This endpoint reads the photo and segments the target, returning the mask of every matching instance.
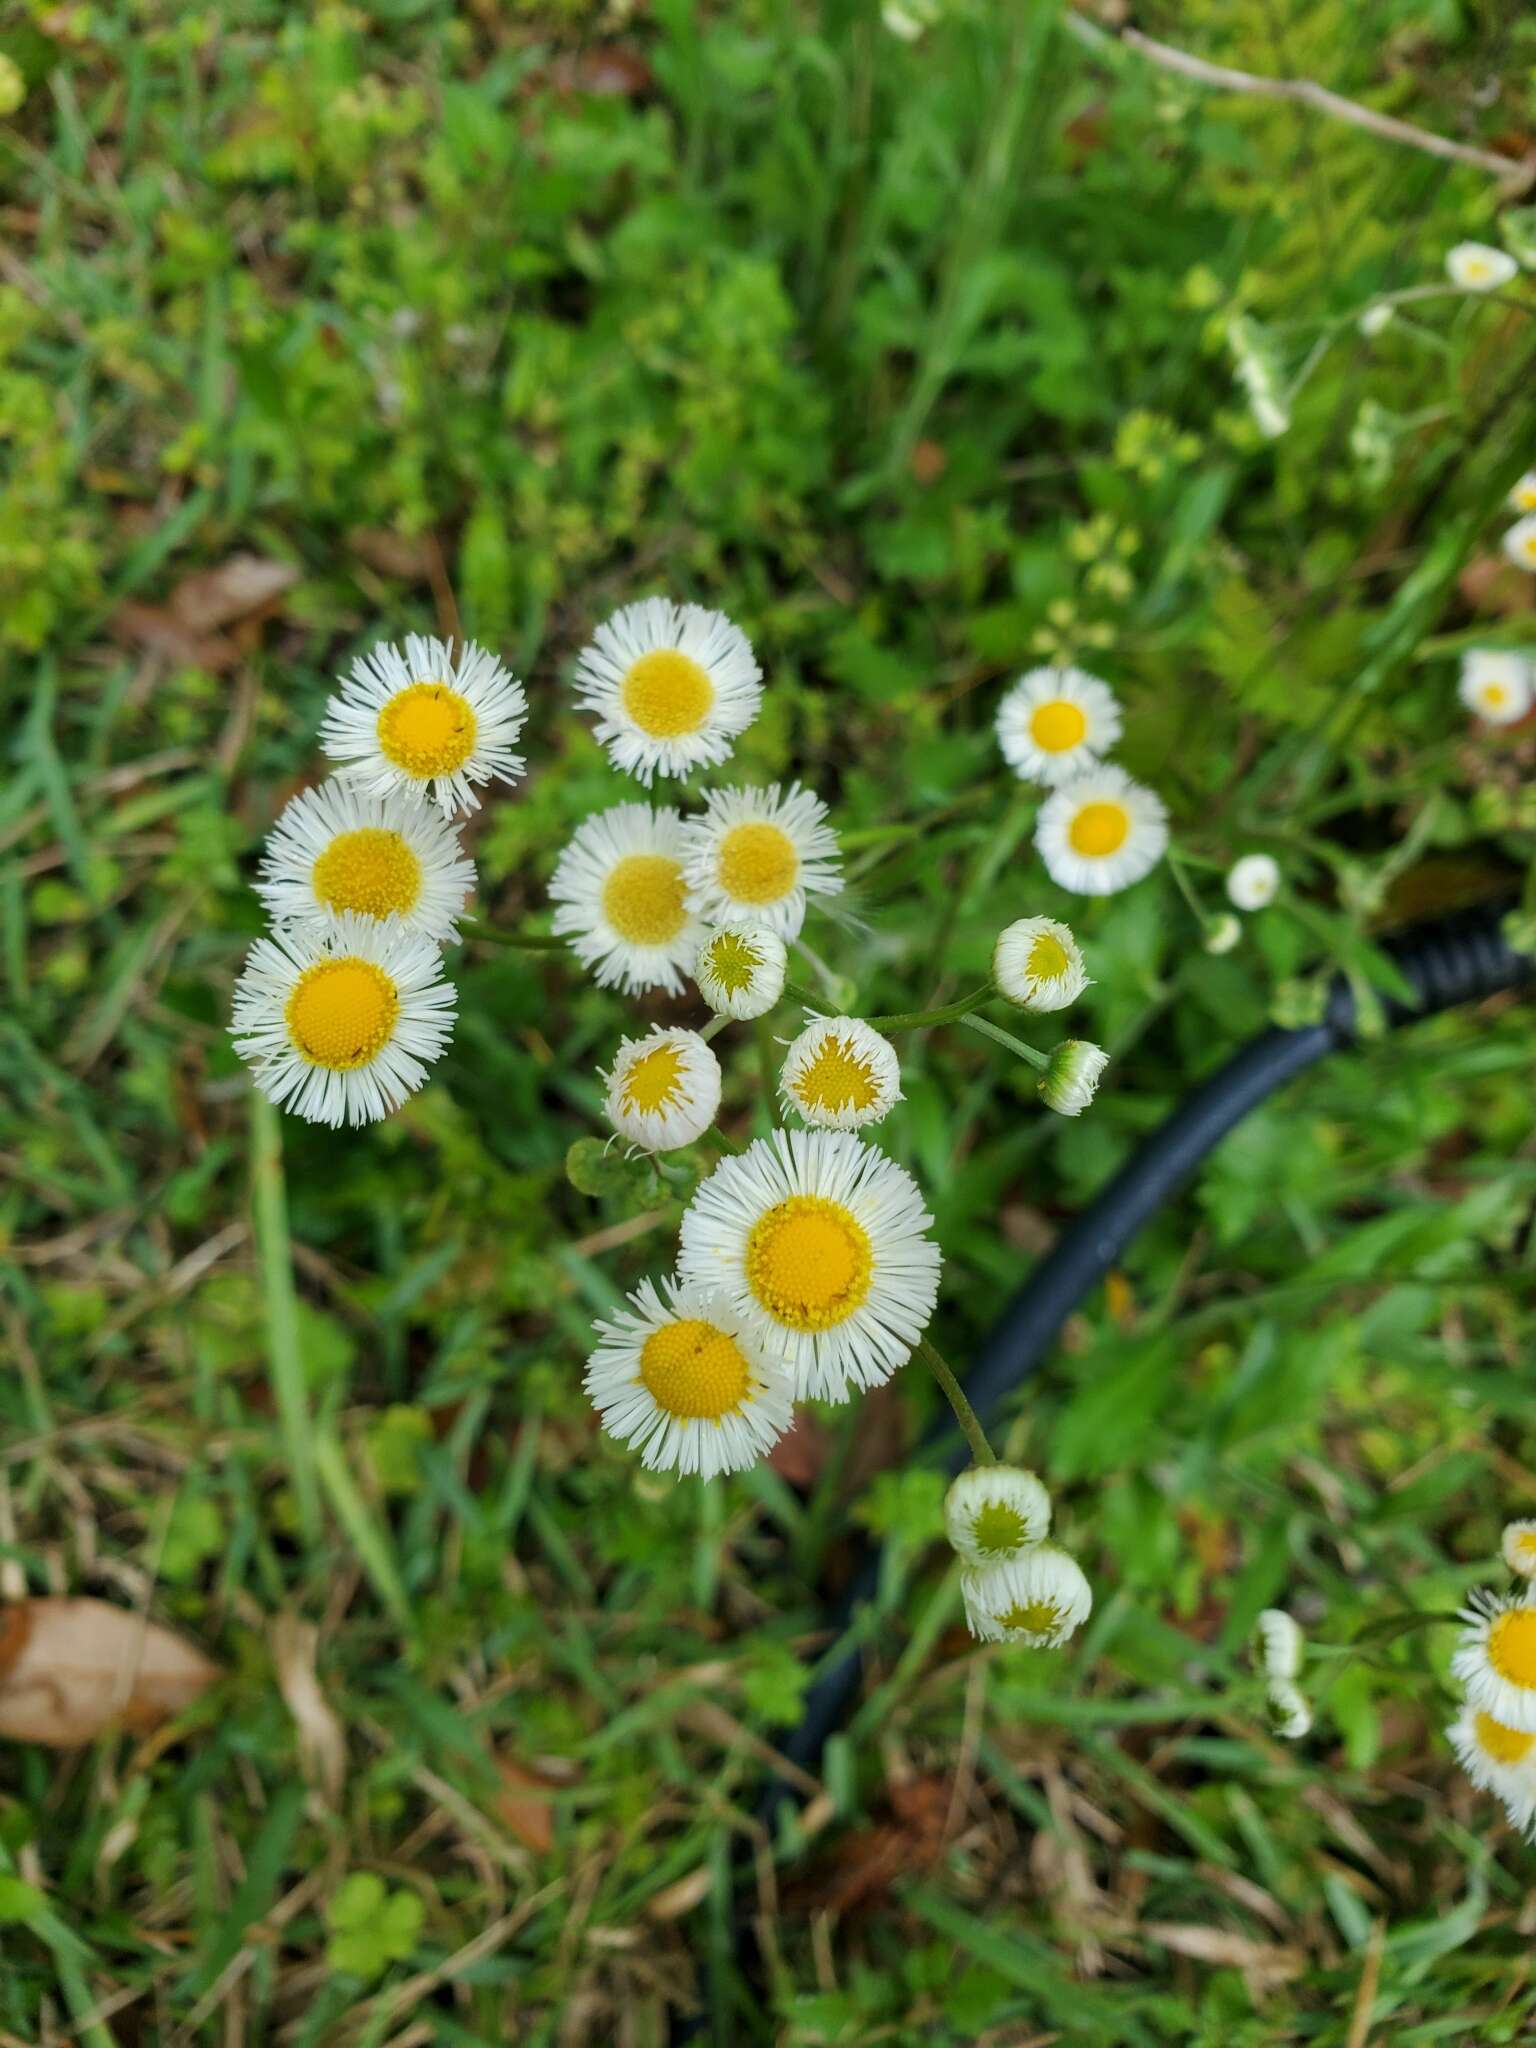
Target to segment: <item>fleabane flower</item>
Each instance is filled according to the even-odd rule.
[[[1118,701],[1106,682],[1074,667],[1042,667],[1027,672],[1013,686],[1000,703],[996,723],[999,744],[1006,760],[1021,780],[1053,786],[1092,768],[1121,735],[1122,721]]]
[[[286,927],[254,944],[235,987],[231,1030],[238,1053],[252,1066],[254,1083],[269,1100],[314,1123],[358,1125],[383,1118],[419,1087],[451,1037],[455,999],[435,944],[404,927],[348,913],[329,928]]]
[[[1504,1526],[1501,1536],[1501,1554],[1510,1571],[1518,1576],[1528,1579],[1536,1578],[1536,1519],[1525,1518],[1511,1521]]]
[[[1019,919],[999,933],[993,952],[993,981],[1002,995],[1022,1009],[1037,1013],[1056,1012],[1074,1003],[1089,983],[1080,947],[1068,925],[1043,916]]]
[[[1497,289],[1511,282],[1517,274],[1518,266],[1514,258],[1501,248],[1466,240],[1454,246],[1446,254],[1446,271],[1452,283],[1466,291],[1479,292]]]
[[[945,1529],[952,1548],[963,1559],[974,1565],[989,1565],[1009,1558],[1028,1546],[1042,1542],[1049,1532],[1052,1511],[1049,1493],[1033,1471],[1006,1465],[971,1466],[954,1480],[945,1499]]]
[[[1491,1792],[1502,1801],[1511,1825],[1530,1836],[1536,1819],[1536,1733],[1514,1728],[1468,1702],[1445,1733],[1466,1775],[1478,1789]]]
[[[713,925],[746,919],[766,926],[788,941],[799,936],[810,896],[831,896],[843,888],[837,839],[827,822],[827,807],[814,793],[794,783],[787,791],[778,784],[763,788],[733,787],[709,792],[703,816],[691,818],[685,826],[685,869],[691,906]]]
[[[280,814],[266,842],[256,891],[275,923],[327,928],[349,912],[374,921],[391,921],[432,941],[454,940],[466,898],[475,885],[475,871],[453,827],[432,808],[399,795],[372,796],[339,777],[295,795]]]
[[[790,1045],[781,1073],[780,1094],[786,1106],[794,1107],[809,1124],[849,1132],[881,1120],[902,1097],[898,1057],[890,1041],[861,1019],[843,1017],[814,1017]]]
[[[1036,825],[1035,844],[1053,881],[1076,894],[1113,894],[1143,879],[1164,855],[1168,841],[1167,813],[1158,796],[1114,766],[1105,764],[1058,787],[1042,806]]]
[[[1481,1590],[1472,1594],[1461,1618],[1467,1623],[1452,1659],[1451,1669],[1462,1682],[1470,1703],[1518,1731],[1536,1733],[1536,1603],[1529,1592],[1516,1596],[1500,1596]]]
[[[1291,1616],[1283,1610],[1270,1608],[1260,1612],[1255,1625],[1259,1662],[1266,1677],[1273,1681],[1292,1681],[1300,1671],[1304,1646],[1303,1632]]]
[[[691,1143],[713,1124],[721,1097],[721,1071],[713,1050],[696,1031],[658,1026],[642,1039],[623,1039],[606,1080],[605,1111],[616,1132],[630,1143],[652,1152],[665,1152]]]
[[[1280,887],[1281,875],[1278,863],[1268,854],[1254,853],[1242,857],[1233,864],[1226,875],[1225,888],[1229,899],[1238,910],[1250,912],[1264,908],[1274,901]]]
[[[1509,495],[1509,503],[1516,512],[1522,514],[1536,514],[1536,468],[1526,472],[1514,485]]]
[[[1092,1590],[1080,1567],[1066,1551],[1043,1543],[1025,1547],[1012,1557],[963,1573],[961,1582],[967,1625],[979,1640],[1042,1648],[1058,1648],[1082,1627],[1092,1610]]]
[[[511,781],[523,774],[526,762],[512,750],[527,716],[524,689],[494,655],[472,643],[462,644],[456,657],[449,642],[410,634],[402,649],[383,641],[359,658],[325,708],[320,731],[321,745],[345,775],[367,794],[432,799],[446,815],[478,808],[477,786],[495,779]]]
[[[552,931],[569,938],[581,964],[592,969],[599,986],[619,986],[628,995],[659,987],[674,995],[682,992],[685,974],[691,971],[705,927],[687,906],[683,864],[684,822],[678,811],[625,802],[589,817],[581,824],[561,854],[550,883],[550,895],[557,908]]]
[[[1518,520],[1504,535],[1502,545],[1506,556],[1522,569],[1536,572],[1536,514]]]
[[[723,614],[690,604],[680,606],[665,598],[650,598],[624,607],[598,628],[577,661],[576,678],[579,708],[597,713],[595,733],[614,764],[649,787],[655,774],[674,777],[727,760],[735,740],[755,719],[761,700],[761,671],[746,636]]]
[[[1490,725],[1516,724],[1529,713],[1536,698],[1536,682],[1530,662],[1519,654],[1500,650],[1471,650],[1463,657],[1458,693],[1463,704]]]
[[[784,940],[767,926],[739,920],[712,930],[701,942],[692,975],[705,1002],[713,1012],[739,1020],[752,1020],[769,1012],[781,998],[787,973],[787,951]]]
[[[783,1436],[793,1416],[788,1373],[756,1328],[716,1292],[665,1280],[660,1290],[647,1279],[629,1296],[629,1305],[595,1325],[599,1342],[589,1359],[583,1383],[608,1434],[640,1449],[644,1466],[707,1477],[752,1466]]]
[[[1311,1731],[1314,1718],[1310,1703],[1298,1687],[1289,1679],[1274,1679],[1269,1683],[1266,1694],[1271,1728],[1275,1735],[1285,1740],[1300,1741]]]
[[[881,1385],[908,1359],[934,1309],[941,1261],[939,1248],[925,1233],[933,1221],[906,1170],[849,1132],[780,1130],[721,1162],[699,1187],[681,1222],[679,1271],[684,1280],[719,1288],[789,1361],[794,1398],[848,1399],[852,1390]]]
[[[1047,1107],[1064,1116],[1079,1116],[1093,1101],[1101,1077],[1108,1063],[1108,1054],[1090,1041],[1067,1040],[1056,1046],[1050,1055],[1049,1064],[1038,1085],[1038,1090]]]

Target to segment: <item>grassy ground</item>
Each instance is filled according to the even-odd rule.
[[[248,879],[277,807],[318,766],[314,729],[333,674],[380,631],[464,629],[529,678],[528,782],[473,826],[483,905],[503,926],[540,929],[553,858],[587,811],[629,793],[569,710],[564,678],[593,621],[654,587],[723,604],[754,636],[772,689],[736,760],[748,780],[800,773],[834,804],[858,915],[808,932],[871,1013],[949,997],[984,974],[993,932],[1027,910],[1071,911],[1097,977],[1080,1016],[1116,1061],[1092,1116],[1050,1119],[1007,1054],[959,1031],[905,1041],[907,1104],[881,1135],[922,1181],[947,1255],[939,1337],[962,1362],[1030,1263],[1172,1101],[1266,1015],[1304,1019],[1333,967],[1382,989],[1381,928],[1515,886],[1531,852],[1531,732],[1475,732],[1454,699],[1458,647],[1531,638],[1531,581],[1497,565],[1503,494],[1536,456],[1531,298],[1425,298],[1368,341],[1353,316],[1373,295],[1437,282],[1450,243],[1497,237],[1495,181],[1280,103],[1207,96],[1039,5],[956,5],[910,46],[861,3],[322,5],[13,8],[0,36],[27,89],[1,140],[0,594],[10,710],[0,820],[0,1553],[7,1594],[92,1593],[202,1642],[225,1676],[167,1735],[0,1749],[0,2041],[658,2044],[686,2011],[719,2043],[1399,2044],[1516,2040],[1530,2003],[1531,1857],[1444,1749],[1449,1629],[1356,1634],[1489,1581],[1503,1514],[1532,1511],[1530,1018],[1509,1001],[1367,1045],[1252,1117],[1073,1323],[1006,1436],[1049,1479],[1098,1608],[1068,1654],[980,1653],[963,1631],[933,1483],[903,1456],[934,1406],[914,1367],[877,1400],[820,1414],[779,1467],[706,1488],[654,1479],[596,1433],[578,1384],[592,1315],[672,1256],[678,1188],[575,1189],[566,1149],[594,1129],[595,1067],[636,1013],[557,957],[462,948],[460,1030],[430,1087],[386,1125],[338,1137],[256,1104],[225,1037],[231,981],[260,920]],[[1215,60],[1322,81],[1466,142],[1528,147],[1536,41],[1512,9],[1402,0],[1183,0],[1142,23]],[[1054,654],[1103,670],[1128,701],[1125,761],[1168,799],[1185,865],[1101,905],[1062,898],[1030,850],[1034,802],[1001,772],[990,720],[1007,677]],[[858,1525],[893,1537],[862,1705],[779,1843],[755,1833],[755,1809]],[[1280,1600],[1317,1635],[1315,1734],[1273,1741],[1240,1654],[1254,1614]],[[1223,957],[1201,945],[1230,858],[1259,847],[1281,859],[1287,891]],[[1234,377],[1237,340],[1281,389],[1304,373],[1284,435],[1264,438]],[[727,1128],[767,1127],[747,1040],[728,1063]],[[762,1939],[750,1982],[732,1950],[743,1917]]]

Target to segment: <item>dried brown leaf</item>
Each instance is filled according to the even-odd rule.
[[[1200,1924],[1164,1923],[1144,1923],[1139,1931],[1146,1938],[1181,1955],[1217,1967],[1235,1968],[1250,1971],[1271,1982],[1284,1982],[1302,1973],[1306,1966],[1305,1958],[1299,1949],[1261,1941],[1235,1932]]]
[[[178,585],[170,597],[170,610],[183,627],[196,634],[213,631],[268,606],[299,579],[297,567],[247,552],[233,554],[217,567],[191,575]]]
[[[334,1805],[339,1798],[345,1774],[345,1737],[342,1725],[323,1694],[316,1669],[317,1629],[285,1614],[273,1624],[272,1639],[274,1660],[280,1691],[295,1724],[301,1767],[308,1782],[316,1785],[327,1802]]]
[[[496,1760],[503,1787],[496,1801],[496,1812],[511,1834],[536,1854],[547,1854],[554,1845],[553,1805],[548,1784],[544,1779],[512,1758],[503,1755]]]
[[[81,1747],[114,1725],[142,1734],[184,1709],[219,1676],[219,1668],[182,1637],[135,1614],[92,1598],[40,1598],[13,1605],[0,1616],[0,1737],[64,1748]]]
[[[131,602],[120,605],[110,621],[110,629],[118,639],[133,642],[179,665],[217,674],[233,666],[239,657],[233,642],[216,635],[197,634],[162,607]]]

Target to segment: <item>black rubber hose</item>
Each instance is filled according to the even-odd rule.
[[[1323,1022],[1300,1030],[1269,1029],[1242,1048],[1169,1115],[1045,1257],[999,1318],[965,1381],[966,1394],[984,1423],[994,1416],[1006,1397],[1042,1365],[1066,1320],[1118,1259],[1134,1236],[1239,1121],[1298,1073],[1356,1040],[1356,1005],[1342,977],[1331,987]],[[1413,1001],[1384,999],[1387,1020],[1393,1027],[1524,985],[1536,975],[1536,961],[1511,949],[1500,932],[1508,902],[1412,929],[1383,946],[1415,993]],[[859,1681],[861,1658],[856,1644],[822,1667],[807,1692],[802,1718],[781,1748],[802,1769],[816,1765],[828,1737],[843,1722]],[[828,1623],[834,1638],[841,1637],[879,1584],[879,1552],[868,1547]],[[961,1470],[970,1454],[948,1417],[928,1438],[919,1455],[941,1456],[948,1469]],[[790,1792],[782,1780],[773,1780],[764,1801],[763,1818],[770,1821]]]

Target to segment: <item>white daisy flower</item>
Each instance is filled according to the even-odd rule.
[[[254,1083],[269,1100],[314,1123],[356,1125],[381,1119],[418,1088],[452,1036],[455,996],[444,978],[438,946],[402,926],[348,913],[329,928],[288,926],[254,944],[235,987],[231,1030],[237,1052],[252,1065]]]
[[[1045,917],[1031,917],[1015,921],[998,934],[993,953],[993,980],[1000,993],[1019,1007],[1038,1014],[1059,1011],[1077,1000],[1089,983],[1079,945],[1067,924]]]
[[[789,789],[732,787],[708,793],[703,817],[690,818],[685,827],[685,866],[692,907],[712,924],[746,920],[766,925],[787,941],[799,936],[810,896],[835,894],[843,888],[836,835],[826,823],[827,807],[814,793],[794,783]]]
[[[1093,1609],[1090,1584],[1074,1559],[1057,1547],[1044,1543],[1028,1546],[1011,1557],[963,1574],[961,1584],[968,1627],[977,1639],[1040,1648],[1057,1648],[1079,1630]]]
[[[1512,1826],[1530,1835],[1536,1816],[1536,1733],[1515,1728],[1468,1702],[1445,1733],[1466,1775],[1477,1788],[1494,1793],[1504,1805]]]
[[[1242,927],[1238,918],[1229,913],[1222,913],[1208,921],[1204,929],[1203,946],[1206,952],[1214,956],[1220,956],[1230,952],[1238,945],[1242,936]]]
[[[720,1104],[721,1069],[714,1053],[698,1032],[657,1026],[644,1039],[623,1038],[607,1080],[605,1111],[617,1134],[651,1153],[669,1151],[691,1143],[712,1125]]]
[[[684,821],[676,810],[625,802],[586,818],[563,850],[550,883],[550,897],[558,907],[552,924],[555,934],[569,937],[582,964],[593,969],[599,986],[620,986],[627,995],[658,987],[674,995],[683,992],[685,974],[691,971],[705,927],[687,906],[684,873]]]
[[[1527,471],[1516,483],[1509,494],[1509,503],[1516,512],[1523,514],[1536,513],[1536,469]]]
[[[693,971],[696,985],[711,1011],[738,1020],[751,1020],[769,1012],[781,998],[787,974],[787,950],[783,938],[766,926],[738,919],[714,930],[701,944]]]
[[[1272,1680],[1267,1689],[1267,1699],[1271,1727],[1275,1735],[1285,1740],[1300,1741],[1312,1730],[1314,1713],[1306,1697],[1294,1683],[1286,1679]]]
[[[1396,318],[1396,308],[1388,303],[1377,303],[1367,308],[1359,318],[1358,327],[1361,334],[1367,338],[1374,338],[1380,335]]]
[[[945,1499],[946,1536],[957,1554],[972,1564],[993,1564],[1045,1539],[1050,1527],[1052,1508],[1048,1491],[1032,1471],[1006,1465],[971,1466],[954,1480]]]
[[[597,713],[596,736],[614,764],[649,787],[654,775],[684,776],[696,768],[721,764],[731,755],[734,741],[756,718],[761,698],[761,669],[743,632],[722,614],[692,604],[680,606],[662,597],[627,605],[599,627],[577,661],[576,680],[579,708]]]
[[[1512,1521],[1505,1525],[1501,1537],[1501,1551],[1504,1561],[1512,1573],[1527,1579],[1536,1578],[1536,1519],[1527,1518]]]
[[[1536,698],[1536,682],[1530,662],[1520,655],[1506,650],[1469,650],[1463,657],[1458,693],[1463,704],[1490,725],[1516,724],[1529,713]]]
[[[1238,910],[1251,912],[1264,908],[1274,901],[1280,887],[1281,875],[1278,863],[1268,854],[1254,853],[1242,857],[1233,864],[1226,877],[1225,886],[1228,898]]]
[[[1117,699],[1104,681],[1073,667],[1041,667],[1025,673],[1001,700],[995,724],[1003,755],[1021,781],[1057,785],[1089,769],[1119,738],[1123,723]]]
[[[1456,244],[1446,254],[1446,269],[1451,282],[1461,289],[1474,292],[1495,290],[1511,282],[1517,274],[1518,266],[1514,258],[1502,249],[1471,241]]]
[[[1100,1079],[1108,1063],[1108,1054],[1089,1041],[1067,1040],[1056,1046],[1050,1055],[1049,1064],[1038,1085],[1039,1092],[1048,1107],[1059,1114],[1071,1117],[1079,1116],[1092,1102]]]
[[[1503,538],[1502,547],[1509,559],[1522,569],[1536,572],[1536,514],[1521,519],[1507,531]]]
[[[1529,1591],[1518,1596],[1500,1596],[1481,1590],[1473,1593],[1461,1616],[1467,1624],[1452,1660],[1451,1669],[1464,1684],[1469,1702],[1515,1729],[1536,1734],[1536,1600]]]
[[[1113,894],[1141,880],[1162,858],[1168,842],[1167,813],[1158,796],[1114,766],[1104,765],[1060,786],[1043,804],[1036,824],[1035,844],[1053,881],[1077,894]]]
[[[526,762],[512,750],[527,716],[525,690],[494,655],[472,643],[462,644],[456,660],[449,642],[410,634],[403,650],[383,641],[355,661],[351,672],[326,705],[319,734],[323,749],[364,792],[375,795],[398,794],[435,800],[446,816],[479,807],[475,786],[496,779],[512,782],[524,772]]]
[[[391,920],[434,941],[457,940],[457,920],[475,883],[475,870],[451,825],[428,807],[396,795],[380,797],[365,794],[341,777],[295,795],[279,816],[266,843],[256,890],[275,923],[328,927],[348,911],[373,920]]]
[[[1261,1667],[1266,1677],[1275,1681],[1292,1681],[1300,1671],[1305,1639],[1299,1626],[1289,1614],[1280,1609],[1270,1608],[1259,1613],[1255,1627]]]
[[[589,1360],[583,1382],[608,1434],[641,1449],[644,1466],[709,1477],[749,1467],[759,1460],[787,1430],[793,1415],[787,1371],[758,1331],[717,1293],[668,1280],[658,1289],[647,1279],[629,1298],[630,1306],[595,1324],[599,1342]]]
[[[790,1045],[780,1076],[780,1094],[785,1104],[798,1110],[807,1123],[833,1129],[851,1131],[882,1120],[902,1097],[899,1062],[893,1045],[862,1019],[843,1017],[813,1017]]]
[[[906,1170],[849,1132],[780,1130],[721,1162],[699,1187],[681,1223],[679,1273],[685,1279],[721,1288],[739,1311],[755,1320],[789,1359],[795,1397],[846,1401],[851,1391],[881,1385],[908,1359],[934,1309],[941,1259],[938,1246],[924,1234],[933,1221]]]

